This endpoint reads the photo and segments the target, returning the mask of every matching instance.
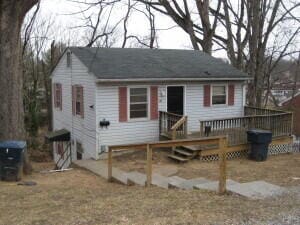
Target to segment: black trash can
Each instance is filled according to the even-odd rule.
[[[26,142],[22,141],[3,141],[5,142],[0,142],[0,178],[1,180],[14,181],[18,181],[22,178],[23,170],[24,155],[26,152]]]
[[[256,161],[264,161],[267,159],[268,153],[268,147],[272,140],[272,132],[265,130],[253,129],[248,131],[247,132],[247,141],[251,143],[251,147],[250,151],[249,158]]]

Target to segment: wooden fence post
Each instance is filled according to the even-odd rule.
[[[147,182],[147,187],[150,187],[152,182],[152,149],[148,143],[147,146],[147,180],[146,184]]]
[[[226,156],[227,148],[228,144],[227,137],[225,138],[220,138],[219,145],[219,194],[224,194],[226,191]]]
[[[108,153],[108,181],[111,182],[112,180],[112,150],[109,146]]]

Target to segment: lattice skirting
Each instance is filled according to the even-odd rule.
[[[298,143],[296,144],[288,144],[274,145],[270,145],[269,148],[268,155],[274,155],[288,153],[300,153],[300,144]],[[237,158],[244,158],[248,156],[249,150],[250,149],[246,149],[236,152],[227,153],[227,159],[229,160]],[[210,156],[206,156],[200,157],[201,162],[202,161],[214,161],[218,160],[218,155],[208,155]]]
[[[296,144],[288,144],[274,145],[270,145],[269,148],[268,155],[275,155],[285,153],[293,153],[300,152],[300,144],[298,143]]]

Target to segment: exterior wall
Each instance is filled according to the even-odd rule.
[[[62,83],[62,111],[53,108],[53,129],[56,130],[64,128],[71,132],[72,159],[76,159],[76,141],[80,142],[84,149],[83,158],[96,158],[96,144],[95,105],[95,81],[94,76],[89,74],[85,66],[79,61],[77,57],[72,54],[72,64],[70,68],[67,67],[66,53],[64,54],[56,68],[52,74],[52,83]],[[72,115],[72,91],[71,86],[77,84],[82,85],[84,90],[84,118]],[[92,108],[89,106],[95,106]]]
[[[244,111],[243,106],[244,102],[243,101],[243,88],[242,83],[235,83],[234,101],[234,105],[232,106],[225,105],[205,107],[203,105],[204,98],[203,94],[204,92],[203,87],[204,84],[197,83],[199,84],[188,84],[186,87],[186,109],[185,113],[188,117],[188,132],[195,132],[200,130],[200,125],[199,120],[208,120],[234,117],[243,116]],[[220,84],[226,84],[225,82]],[[208,84],[210,83],[205,83]],[[214,83],[217,84],[219,83]]]
[[[97,86],[96,95],[97,96],[96,103],[97,112],[96,113],[98,140],[99,138],[99,149],[101,149],[101,146],[105,146],[121,144],[126,144],[159,140],[159,119],[154,120],[146,119],[139,121],[135,121],[119,122],[119,86],[124,86],[124,84],[121,85],[101,85]],[[109,120],[110,124],[107,128],[99,128],[99,122],[103,119]],[[165,108],[165,101],[159,97],[158,104],[160,110]],[[165,87],[158,85],[158,93],[160,93]],[[133,85],[135,87],[139,85]],[[146,86],[151,86],[151,84]]]
[[[121,144],[139,143],[151,141],[157,141],[159,138],[159,120],[150,120],[119,122],[119,102],[118,87],[120,86],[135,87],[139,85],[122,84],[116,84],[112,85],[108,84],[101,84],[97,85],[96,94],[96,106],[97,110],[96,114],[98,141],[99,139],[99,146],[105,146]],[[199,131],[200,127],[199,120],[204,120],[242,116],[244,112],[243,107],[244,103],[243,82],[235,82],[235,97],[233,106],[216,106],[204,107],[203,104],[203,85],[208,84],[209,83],[175,83],[161,84],[149,83],[147,86],[158,86],[158,111],[167,111],[167,85],[185,86],[185,98],[184,102],[185,108],[185,113],[188,117],[188,132],[194,132]],[[110,121],[110,126],[107,128],[100,128],[97,124],[103,119]],[[144,84],[140,86],[145,86]]]

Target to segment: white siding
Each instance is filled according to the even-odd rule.
[[[67,68],[66,63],[66,53],[60,61],[52,75],[52,83],[62,83],[62,111],[53,108],[53,129],[56,130],[63,128],[65,128],[71,132],[72,140],[72,147],[73,159],[76,159],[76,140],[83,144],[84,151],[83,158],[96,158],[96,135],[95,112],[95,105],[93,109],[89,107],[95,104],[95,79],[93,75],[89,74],[85,66],[80,62],[76,56],[72,55],[72,64],[71,68]],[[77,84],[82,85],[84,89],[84,118],[72,115],[72,95],[71,86]]]
[[[99,145],[109,146],[110,145],[122,144],[139,143],[151,141],[157,141],[159,138],[159,124],[158,120],[147,120],[135,122],[130,121],[126,122],[119,122],[119,103],[118,86],[126,86],[126,84],[121,84],[113,86],[108,84],[106,85],[98,85],[96,93],[97,99],[96,98],[97,112],[97,125],[103,119],[110,121],[110,126],[106,129],[97,128],[99,137]],[[203,87],[204,83],[194,83],[176,84],[176,85],[185,85],[185,113],[188,117],[188,132],[195,132],[200,130],[200,120],[204,120],[239,116],[243,116],[243,103],[242,83],[235,83],[235,102],[234,106],[219,106],[203,107]],[[158,90],[158,103],[159,111],[166,111],[167,97],[166,88],[168,84],[160,84]],[[149,86],[158,84],[146,84]]]
[[[235,83],[235,89],[234,106],[216,106],[204,107],[203,105],[204,95],[203,97],[204,92],[203,87],[204,84],[188,84],[186,87],[186,114],[188,117],[188,128],[189,132],[195,132],[200,130],[200,125],[199,120],[208,120],[234,117],[243,116],[243,92],[242,83]]]
[[[98,131],[99,135],[100,145],[107,145],[105,146],[120,144],[139,143],[137,142],[153,141],[158,140],[159,136],[159,124],[158,120],[154,120],[146,119],[141,121],[137,121],[119,122],[119,96],[118,87],[120,86],[99,85],[97,89],[97,125],[103,119],[110,121],[110,125],[107,129],[98,127]],[[164,102],[159,102],[159,106],[163,106]],[[160,90],[157,91],[160,93]]]

